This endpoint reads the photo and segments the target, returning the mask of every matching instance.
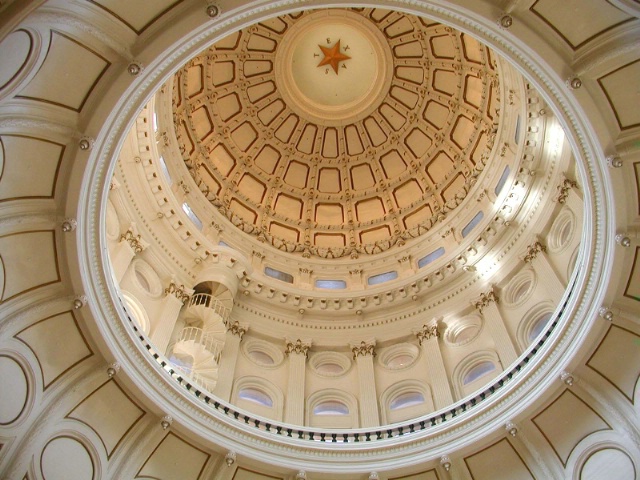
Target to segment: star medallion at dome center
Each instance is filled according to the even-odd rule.
[[[329,65],[333,68],[334,71],[337,75],[339,72],[340,62],[343,62],[347,60],[351,59],[351,57],[342,53],[341,50],[340,39],[334,46],[330,48],[318,45],[324,55],[324,57],[318,65],[318,67]],[[343,63],[343,69],[345,66]]]

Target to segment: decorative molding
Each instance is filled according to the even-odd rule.
[[[241,342],[244,335],[248,330],[248,327],[244,326],[243,326],[237,321],[232,322],[234,323],[228,323],[227,326],[227,331],[228,331],[234,335],[238,336]]]
[[[514,437],[518,434],[519,429],[516,424],[510,421],[508,421],[505,425],[505,429],[507,433],[513,437]]]
[[[106,371],[107,373],[108,378],[113,378],[120,370],[121,369],[121,365],[117,362],[112,362],[114,363],[109,364]]]
[[[499,18],[497,22],[499,26],[503,29],[507,29],[511,27],[513,24],[513,17],[510,15],[505,13]]]
[[[432,338],[440,338],[440,333],[438,330],[438,326],[437,322],[430,324],[424,324],[419,331],[418,330],[415,334],[418,339],[419,345],[421,346],[425,340],[428,340]]]
[[[172,280],[169,285],[164,291],[165,295],[169,295],[169,294],[173,295],[184,304],[189,300],[191,296],[187,292],[187,288],[183,285],[178,285]]]
[[[571,374],[565,371],[563,371],[560,375],[560,380],[568,386],[572,386],[575,382],[575,377]]]
[[[493,302],[497,304],[499,303],[499,298],[496,294],[493,285],[488,292],[481,294],[478,300],[472,304],[477,309],[480,314],[484,308]]]
[[[230,467],[236,462],[236,453],[232,451],[229,451],[225,456],[225,462],[229,468]]]
[[[619,168],[623,166],[623,162],[619,155],[615,154],[617,155],[610,155],[606,157],[607,165],[612,168]]]
[[[615,236],[615,240],[617,244],[625,248],[630,247],[631,243],[629,236],[626,236],[628,235],[624,233],[620,233]]]
[[[136,254],[140,253],[147,248],[149,244],[143,240],[140,234],[136,234],[136,230],[134,224],[128,228],[128,230],[120,236],[120,241],[127,241],[133,250]]]
[[[566,84],[571,90],[575,90],[581,88],[583,83],[581,79],[577,76],[571,76],[566,80]]]
[[[565,204],[568,197],[569,191],[571,188],[575,188],[579,185],[575,181],[565,178],[561,184],[557,187],[558,191],[558,196],[556,197],[556,201],[561,204]]]
[[[80,295],[73,298],[73,308],[77,310],[83,307],[87,304],[88,300],[87,296],[83,295]]]
[[[600,317],[607,321],[611,322],[613,320],[614,316],[613,312],[606,306],[602,306],[598,311]]]
[[[62,223],[61,227],[63,232],[67,233],[75,231],[77,227],[77,221],[73,218],[66,218]]]
[[[539,253],[547,251],[547,247],[538,240],[527,247],[527,252],[523,259],[525,263],[530,263],[537,257]]]
[[[172,425],[173,421],[173,417],[170,415],[164,415],[161,419],[161,426],[163,430],[166,430]]]
[[[307,342],[300,339],[297,339],[295,342],[287,341],[285,350],[285,354],[288,356],[292,353],[299,354],[303,354],[306,358],[308,355],[308,351],[311,346],[311,342]]]
[[[375,347],[375,341],[361,341],[359,345],[351,345],[351,350],[353,354],[353,359],[356,360],[358,356],[371,356],[376,357],[376,352],[374,351]]]
[[[220,14],[220,8],[215,4],[208,4],[205,10],[206,15],[212,19],[217,18]]]
[[[139,75],[144,68],[143,66],[140,62],[134,61],[129,64],[127,68],[127,72],[132,76],[136,76]]]
[[[92,149],[95,142],[96,141],[92,138],[87,136],[84,136],[79,140],[78,145],[79,149],[83,151],[87,151]]]

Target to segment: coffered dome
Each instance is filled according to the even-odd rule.
[[[416,238],[444,220],[475,190],[482,191],[482,174],[494,146],[502,109],[509,108],[500,96],[500,63],[489,49],[470,36],[443,25],[403,13],[376,9],[327,10],[285,15],[248,27],[222,40],[191,60],[173,79],[173,116],[179,149],[193,179],[215,209],[243,231],[283,251],[329,258],[379,253]]]

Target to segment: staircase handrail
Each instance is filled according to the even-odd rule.
[[[204,306],[211,309],[221,317],[223,321],[227,320],[230,314],[231,309],[224,304],[223,302],[212,295],[207,293],[198,293],[191,296],[189,303],[189,307],[194,306]]]
[[[208,351],[213,354],[214,360],[218,365],[221,353],[224,343],[211,334],[204,333],[203,329],[198,327],[186,327],[181,330],[176,343],[190,341],[201,345]]]

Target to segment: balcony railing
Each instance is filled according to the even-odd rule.
[[[137,333],[137,337],[169,378],[176,382],[196,399],[226,416],[232,422],[251,426],[273,435],[306,442],[318,442],[350,444],[381,441],[429,430],[473,411],[519,376],[549,339],[558,326],[575,288],[577,276],[574,275],[573,281],[568,288],[568,293],[560,309],[550,320],[546,329],[518,360],[486,387],[472,397],[468,397],[446,408],[409,421],[375,428],[345,429],[332,430],[283,424],[276,421],[257,417],[248,412],[239,410],[233,406],[218,399],[212,398],[208,392],[200,390],[195,382],[190,380],[165,357],[158,353],[145,334],[141,332],[132,318],[128,316],[130,326]]]
[[[224,322],[226,322],[230,314],[231,309],[229,307],[225,306],[223,302],[219,300],[210,294],[203,293],[199,293],[193,295],[189,301],[189,307],[196,306],[202,306],[208,308],[212,310],[221,317]]]
[[[214,389],[217,382],[213,381],[202,375],[197,372],[192,371],[190,368],[186,368],[181,366],[177,366],[175,368],[195,383],[201,387],[207,390],[211,391]]]

